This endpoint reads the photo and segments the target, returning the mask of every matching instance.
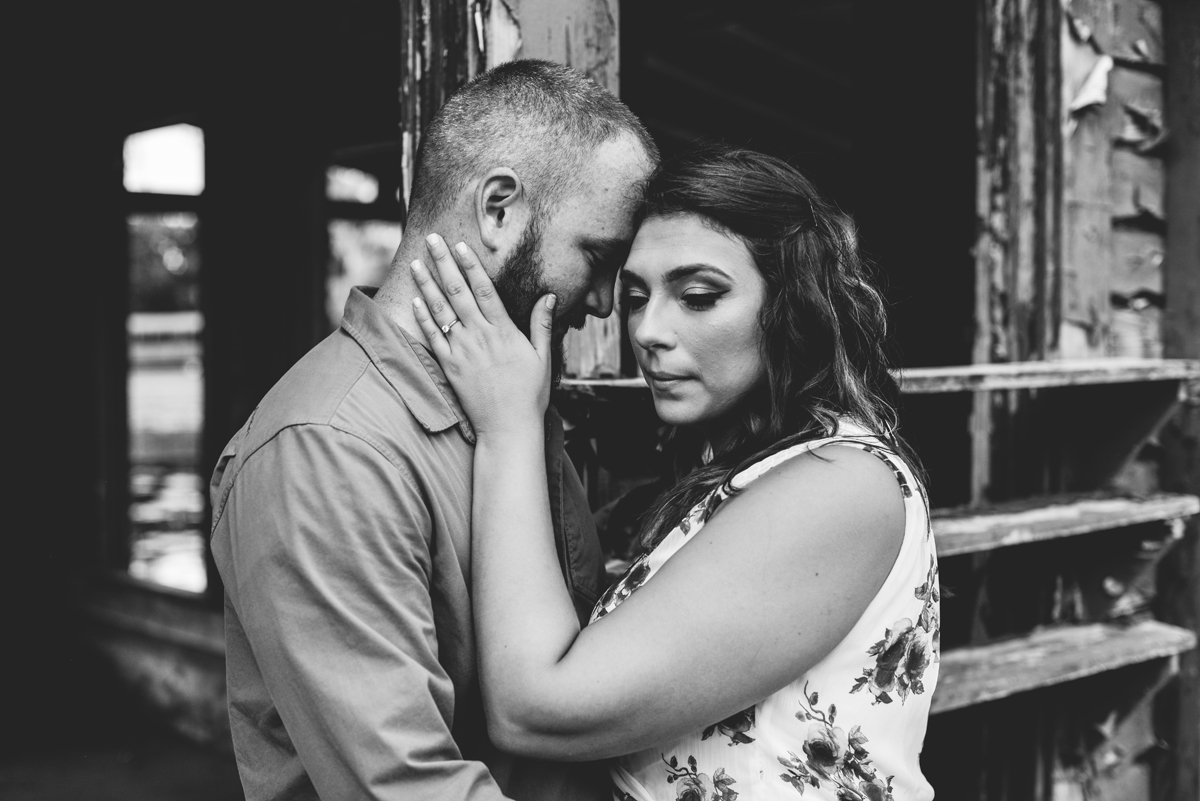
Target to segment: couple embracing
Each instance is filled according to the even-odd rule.
[[[939,603],[936,559],[921,474],[897,432],[894,386],[883,351],[886,308],[859,256],[852,224],[788,164],[752,151],[710,146],[664,162],[640,122],[614,96],[567,68],[534,60],[501,65],[464,86],[438,113],[421,141],[404,239],[382,287],[352,291],[340,329],[302,358],[272,389],[227,447],[213,476],[213,553],[224,581],[230,721],[242,781],[249,799],[608,799],[716,801],[790,799],[930,799],[918,758],[938,669]],[[628,314],[628,335],[661,419],[673,427],[677,479],[642,520],[642,554],[617,583],[606,587],[600,550],[582,486],[563,451],[562,423],[548,402],[566,329],[612,313],[615,290]]]

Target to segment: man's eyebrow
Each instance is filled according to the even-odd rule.
[[[580,245],[603,259],[608,259],[627,254],[632,244],[632,239],[617,237],[594,237],[588,236],[581,240]]]

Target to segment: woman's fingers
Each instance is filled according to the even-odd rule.
[[[557,300],[555,294],[548,294],[542,298],[540,302],[535,304],[530,318],[530,341],[535,350],[545,363],[549,363],[551,357],[552,339],[554,320],[554,310]]]
[[[459,319],[457,314],[445,297],[430,272],[420,260],[414,260],[410,266],[412,274],[423,299],[428,308],[427,313],[431,318],[433,323],[439,327],[452,325]]]
[[[413,309],[415,318],[436,356],[439,360],[443,360],[450,355],[448,342],[440,327],[435,321],[430,312],[428,305],[419,298],[413,298]]]
[[[462,241],[453,247],[454,257],[464,276],[484,317],[491,323],[496,324],[511,320],[490,279],[474,251]]]
[[[427,249],[433,260],[443,292],[454,312],[460,320],[468,324],[479,320],[482,316],[471,286],[467,282],[457,261],[442,237],[437,234],[430,234],[426,239]]]

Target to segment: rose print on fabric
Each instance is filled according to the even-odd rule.
[[[931,556],[926,581],[914,590],[915,597],[923,602],[923,608],[917,624],[922,629],[932,634],[934,649],[933,661],[940,661],[940,619],[939,615],[940,601],[940,594],[938,582],[938,568],[935,556]]]
[[[862,675],[856,678],[849,693],[855,693],[866,687],[873,696],[872,704],[890,704],[897,695],[903,704],[910,693],[921,694],[925,692],[923,677],[929,665],[940,660],[940,621],[938,611],[940,596],[938,588],[936,558],[931,556],[931,564],[925,583],[915,589],[914,595],[924,603],[916,624],[909,618],[902,618],[884,630],[884,637],[869,648],[866,654],[876,657],[875,665],[864,669]]]
[[[843,728],[836,726],[836,704],[830,704],[827,711],[820,709],[818,692],[808,693],[807,683],[805,689],[806,697],[799,701],[802,710],[796,713],[796,719],[811,722],[802,748],[803,757],[791,751],[776,758],[787,771],[778,777],[803,795],[808,787],[835,789],[838,801],[894,801],[890,776],[883,779],[878,778],[865,745],[869,741],[859,726],[853,726],[847,734]]]
[[[694,756],[688,756],[686,767],[679,767],[677,757],[673,756],[668,760],[663,754],[662,758],[668,772],[667,783],[676,785],[676,801],[735,801],[739,794],[729,786],[736,783],[735,779],[727,774],[723,767],[718,767],[711,777],[707,774],[698,772],[697,762]]]
[[[749,736],[745,733],[755,726],[755,707],[752,706],[704,729],[700,740],[708,740],[716,731],[730,739],[729,746],[752,743],[755,738]]]
[[[622,578],[608,588],[601,597],[592,615],[592,622],[599,620],[617,607],[644,583],[650,577],[650,569],[647,563],[647,555],[644,554],[632,563]]]

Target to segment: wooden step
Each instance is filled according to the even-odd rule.
[[[1190,380],[1200,379],[1200,360],[1111,358],[1070,361],[1044,361],[909,369],[902,371],[899,378],[902,392],[906,394],[924,394],[988,390],[1034,389],[1071,386]]]
[[[1019,693],[1063,683],[1127,666],[1184,653],[1196,647],[1196,636],[1191,631],[1152,620],[1125,626],[1110,624],[1094,624],[1038,630],[1026,636],[980,646],[943,651],[937,685],[932,700],[931,715],[1007,697]]]
[[[990,550],[1021,544],[1120,528],[1146,522],[1175,520],[1200,513],[1200,497],[1183,494],[1163,493],[1139,498],[1091,494],[1084,496],[1053,496],[1027,499],[983,508],[935,509],[932,513],[932,524],[939,556],[943,557]]]
[[[1072,386],[1191,380],[1200,379],[1200,360],[1111,358],[1070,361],[1045,361],[903,369],[894,373],[904,394],[926,394],[1019,389],[1034,389]],[[643,392],[648,389],[644,379],[638,378],[564,379],[561,385],[563,391],[588,395],[615,397],[631,392]]]

